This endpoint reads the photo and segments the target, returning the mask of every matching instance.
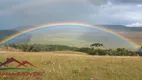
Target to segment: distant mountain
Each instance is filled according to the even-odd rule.
[[[109,29],[113,31],[123,31],[127,32],[136,31],[142,31],[142,27],[127,27],[123,25],[97,25],[100,27]]]
[[[123,42],[118,38],[115,37],[117,36],[114,36],[108,33],[100,31],[94,30],[96,29],[82,27],[82,28],[76,26],[72,27],[65,27],[67,26],[59,28],[59,27],[46,28],[32,32],[21,35],[17,37],[10,41],[10,42],[17,43],[34,43],[51,44],[61,44],[74,46],[78,45],[83,46],[88,46],[88,44],[90,44],[94,42],[98,42],[103,43],[107,46],[110,46],[110,43],[114,42],[113,43],[113,48],[115,45],[122,46],[118,44],[120,44]],[[142,38],[139,36],[136,37],[136,36],[138,33],[134,34],[132,32],[140,32],[139,34],[141,35],[142,29],[142,27],[128,27],[121,25],[97,25],[101,28],[106,28],[111,30],[115,32],[127,32],[122,34],[123,35],[131,39],[134,39],[134,41],[140,43]],[[20,31],[25,30],[31,28],[31,26],[22,26],[9,30],[0,30],[0,40],[2,40],[7,37]],[[129,46],[125,41],[126,45],[126,47]],[[132,36],[131,36],[132,34],[134,35]],[[123,44],[122,47],[124,46]],[[116,43],[117,41],[117,45]],[[130,33],[127,33],[128,32]]]
[[[106,28],[111,30],[114,31],[130,31],[128,28],[122,25],[100,25],[100,27]]]
[[[11,30],[13,30],[19,31],[26,30],[32,27],[33,26],[27,25],[29,26],[23,26],[17,27]]]
[[[129,30],[134,31],[142,31],[142,27],[128,27]]]
[[[7,37],[13,34],[17,33],[17,31],[13,30],[0,30],[0,40],[2,40]]]
[[[95,25],[98,26],[102,28],[106,28],[114,31],[142,31],[142,27],[127,27],[124,25]],[[22,26],[20,27],[14,28],[13,30],[19,31],[28,29],[32,27],[33,26]]]
[[[23,30],[25,30],[31,27],[29,26],[25,27],[18,27],[13,29],[5,30],[0,30],[0,41],[10,36],[19,32]],[[19,36],[16,38],[15,38],[9,42],[10,44],[10,42],[15,43],[26,43],[30,42],[30,39],[31,35],[27,33],[28,34],[26,34],[23,36]]]

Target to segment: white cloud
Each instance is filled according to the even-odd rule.
[[[142,23],[131,23],[133,24],[125,25],[128,27],[142,27]]]
[[[142,4],[138,4],[137,6],[141,8],[142,8]]]

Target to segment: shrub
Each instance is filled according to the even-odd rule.
[[[97,49],[85,47],[80,48],[76,47],[72,47],[64,45],[54,45],[38,44],[6,44],[3,46],[7,47],[11,47],[16,49],[21,50],[25,52],[38,52],[53,51],[75,51],[82,52],[86,53],[90,55],[103,55],[118,56],[137,56],[138,54],[141,55],[142,51],[140,52],[141,51],[136,52],[138,51],[133,51],[127,50],[124,48],[117,48],[116,50],[108,49]],[[140,50],[142,50],[141,48]]]

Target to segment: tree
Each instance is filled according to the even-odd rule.
[[[142,46],[141,46],[138,51],[139,56],[141,57],[142,55]]]
[[[104,47],[103,44],[97,43],[93,43],[95,44],[91,44],[90,47],[92,48],[97,47],[95,48],[100,47]]]

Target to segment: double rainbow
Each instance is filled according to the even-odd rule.
[[[54,23],[48,24],[37,26],[32,27],[28,29],[20,31],[21,32],[17,32],[17,33],[10,36],[9,36],[1,41],[0,40],[0,44],[3,44],[21,35],[25,33],[29,32],[43,28],[50,27],[59,26],[63,26],[61,25],[65,26],[69,26],[68,25],[72,26],[76,26],[89,27],[95,28],[101,30],[112,34],[128,42],[134,46],[135,48],[139,48],[141,46],[139,45],[133,41],[123,36],[118,33],[116,33],[108,29],[102,28],[98,27],[100,26],[95,26],[88,24],[83,23],[71,22],[62,22],[60,23]]]

